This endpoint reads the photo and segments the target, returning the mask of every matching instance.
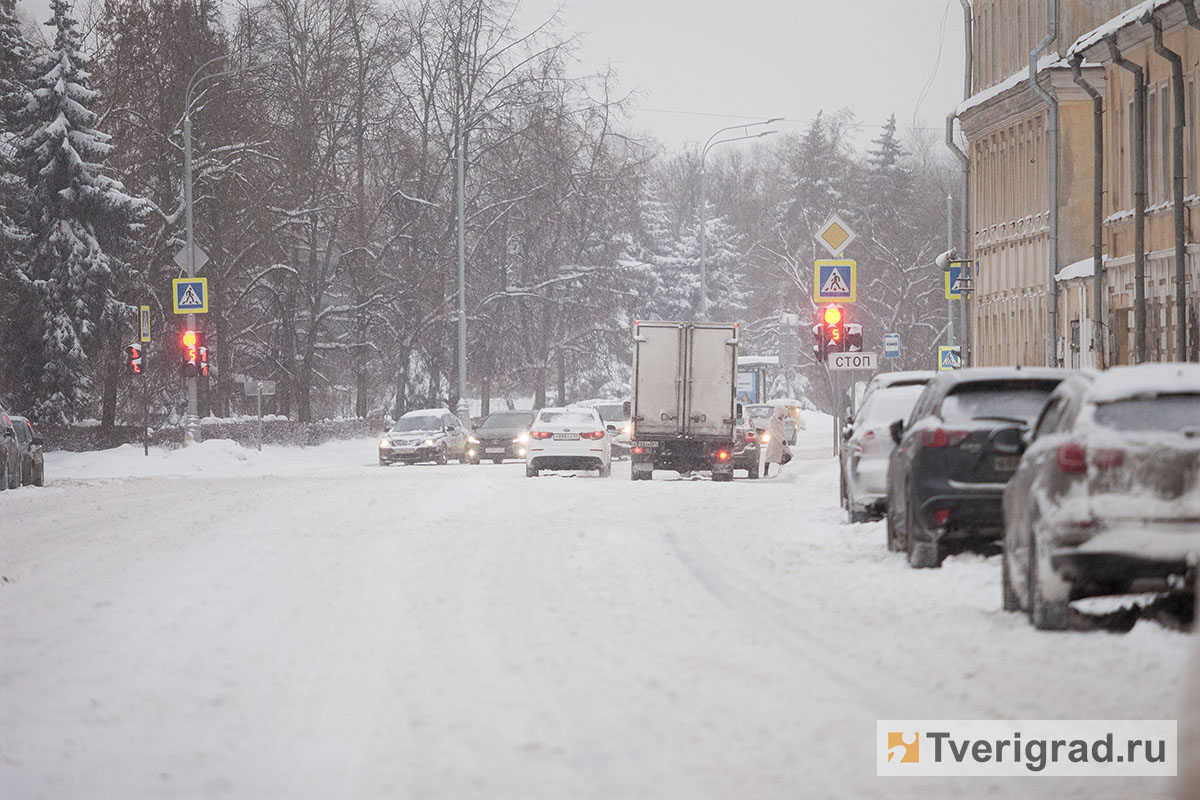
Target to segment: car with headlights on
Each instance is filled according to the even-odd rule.
[[[889,458],[894,445],[889,431],[893,421],[908,417],[924,388],[922,383],[906,384],[876,388],[860,407],[852,423],[847,426],[843,462],[847,514],[851,524],[881,518],[887,507],[887,473]]]
[[[42,448],[43,442],[42,438],[36,434],[31,423],[27,418],[20,416],[13,416],[9,418],[13,425],[18,452],[19,466],[19,484],[26,485],[44,486],[44,456]]]
[[[382,467],[394,463],[407,463],[430,462],[444,464],[452,457],[462,462],[466,460],[467,429],[456,416],[446,409],[431,408],[411,411],[403,415],[379,440],[379,462]]]
[[[611,399],[593,399],[570,404],[573,406],[594,408],[599,414],[606,427],[612,447],[612,458],[617,459],[630,456],[631,450],[631,437],[630,402]]]
[[[1149,592],[1195,594],[1200,553],[1200,364],[1161,363],[1112,368],[1100,373],[1081,373],[1065,381],[1051,396],[1032,431],[1019,439],[1020,430],[1009,431],[1022,453],[1019,466],[1004,491],[1003,607],[1009,611],[1026,610],[1037,629],[1062,629],[1070,626],[1069,602],[1086,597]]]
[[[545,408],[538,412],[529,433],[530,440],[526,452],[526,476],[536,478],[542,470],[597,470],[601,478],[611,475],[611,442],[604,422],[595,408],[571,407]]]
[[[479,464],[485,458],[497,464],[501,463],[507,458],[517,458],[524,459],[528,441],[528,432],[536,415],[535,411],[513,410],[492,412],[479,421],[468,436],[466,456],[468,463]]]
[[[1019,456],[1005,431],[1015,425],[1031,426],[1057,385],[1071,373],[1068,369],[1001,367],[961,369],[942,373],[930,380],[918,397],[907,423],[897,418],[888,428],[895,446],[889,456],[887,475],[887,543],[890,550],[906,551],[912,568],[940,567],[943,556],[954,550],[992,546],[1002,538],[1003,524],[1001,501],[1005,485],[1018,466]]]

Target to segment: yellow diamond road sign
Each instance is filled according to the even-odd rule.
[[[818,238],[833,257],[838,258],[847,246],[857,237],[852,230],[838,215],[834,213],[817,232]]]

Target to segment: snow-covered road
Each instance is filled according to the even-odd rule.
[[[977,556],[954,557],[939,571],[913,571],[885,549],[883,524],[843,525],[832,458],[799,459],[778,478],[729,484],[674,480],[632,483],[624,462],[608,480],[585,476],[526,479],[521,465],[378,468],[371,441],[256,453],[215,441],[185,453],[48,454],[49,488],[0,493],[0,797],[882,797],[1168,797],[1173,783],[1165,779],[888,779],[875,777],[875,720],[891,718],[1177,718],[1189,637],[1145,622],[1128,634],[1035,632],[1022,617],[1000,612],[999,563]]]

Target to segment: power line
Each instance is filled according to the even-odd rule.
[[[712,112],[636,107],[636,111],[651,113],[697,116],[726,119],[762,120],[768,118],[768,115],[751,116],[746,115]],[[897,128],[908,130],[929,131],[939,132],[944,129],[940,127],[928,127],[898,124]],[[811,118],[802,118],[782,117],[779,121],[804,125],[812,124],[815,120]],[[861,127],[874,128],[885,128],[883,124],[856,122],[855,124]]]

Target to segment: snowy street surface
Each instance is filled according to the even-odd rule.
[[[527,479],[518,463],[379,468],[373,440],[302,449],[269,448],[261,454],[218,440],[181,452],[48,453],[48,487],[0,493],[0,798],[307,797],[515,798],[1170,797],[1172,779],[908,779],[875,777],[876,719],[1177,719],[1182,713],[1183,671],[1191,639],[1149,621],[1127,633],[1039,633],[1020,615],[1002,613],[998,558],[952,556],[941,570],[914,571],[884,547],[884,523],[847,525],[837,503],[837,462],[814,451],[792,462],[778,478],[722,484],[667,479],[633,484],[623,461],[606,481],[587,474]]]

